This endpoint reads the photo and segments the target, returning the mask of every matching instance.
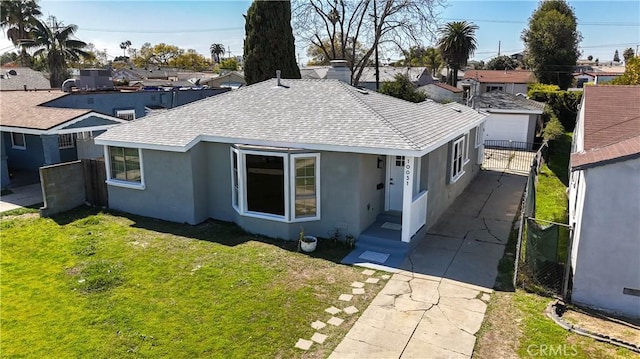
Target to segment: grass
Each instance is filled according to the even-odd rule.
[[[37,204],[36,204],[25,207],[19,208],[14,209],[3,212],[0,213],[0,218],[15,216],[34,213],[39,213],[39,209],[45,204],[42,202]]]
[[[295,252],[296,243],[254,237],[230,224],[212,221],[196,226],[180,225],[139,217],[82,208],[57,217],[45,219],[32,216],[6,217],[0,222],[2,253],[1,262],[2,274],[1,289],[2,297],[0,350],[4,357],[181,358],[209,357],[216,358],[252,357],[259,358],[326,357],[356,320],[357,315],[348,318],[342,326],[322,329],[329,337],[324,345],[314,345],[309,353],[293,348],[298,338],[310,338],[314,331],[309,324],[317,319],[328,320],[325,308],[337,304],[339,294],[349,290],[351,281],[364,279],[361,269],[335,264],[349,250],[320,242],[313,256]],[[363,309],[384,285],[382,281],[363,296],[356,296],[350,304]]]

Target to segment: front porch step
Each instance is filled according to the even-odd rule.
[[[363,234],[362,233],[356,242],[356,248],[378,252],[385,253],[404,254],[408,253],[409,249],[409,243],[403,242],[398,239],[397,240],[373,235]]]
[[[403,223],[402,222],[402,213],[398,211],[386,211],[388,212],[383,212],[379,214],[378,213],[377,220],[379,222],[383,222],[381,223],[387,222],[399,224]]]

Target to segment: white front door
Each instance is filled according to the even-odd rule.
[[[389,164],[390,168],[388,181],[389,189],[389,195],[388,202],[389,210],[398,211],[403,211],[403,175],[405,163],[405,156],[389,156]]]

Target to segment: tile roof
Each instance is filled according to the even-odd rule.
[[[519,110],[530,111],[534,111],[542,113],[544,111],[545,103],[534,101],[521,96],[511,94],[496,90],[488,92],[473,97],[474,108],[484,109],[491,113],[491,109],[498,110],[508,110],[515,111]]]
[[[55,108],[40,105],[66,95],[66,93],[56,90],[57,91],[4,91],[0,92],[0,126],[14,127],[30,129],[45,130],[49,129],[80,116],[91,112],[91,110],[85,109]]]
[[[98,137],[98,144],[134,143],[142,147],[168,146],[179,150],[188,148],[203,136],[223,142],[285,146],[306,145],[307,149],[320,146],[380,149],[399,151],[421,151],[454,137],[466,128],[473,127],[483,120],[485,116],[468,107],[456,104],[442,105],[431,101],[417,104],[398,99],[371,91],[363,91],[336,80],[281,80],[286,87],[277,87],[273,79],[195,102],[113,128]]]
[[[584,136],[583,140],[584,151],[571,153],[571,167],[573,168],[595,164],[604,161],[612,160],[640,154],[640,86],[612,86],[601,85],[585,87],[583,97],[582,110],[584,114],[583,130]]]
[[[476,80],[482,83],[528,83],[535,82],[534,76],[531,71],[523,70],[468,70],[464,75],[464,79],[471,79]]]
[[[20,67],[14,68],[6,68],[0,68],[0,72],[3,76],[0,80],[0,90],[4,91],[15,90],[24,90],[24,86],[26,85],[27,89],[31,90],[40,89],[49,89],[51,88],[49,80],[41,72],[35,71],[29,68]],[[8,74],[11,70],[15,71],[16,75]]]

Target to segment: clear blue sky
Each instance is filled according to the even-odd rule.
[[[77,37],[81,40],[92,43],[99,49],[106,49],[111,57],[121,55],[120,42],[130,40],[135,48],[139,48],[145,41],[154,44],[162,42],[173,44],[185,49],[192,48],[204,55],[209,56],[209,45],[214,42],[226,45],[235,56],[241,54],[244,34],[244,15],[251,1],[100,1],[78,0],[59,1],[43,0],[40,3],[44,16],[53,15],[66,24],[75,24],[79,26]],[[537,1],[514,0],[510,1],[453,1],[447,2],[447,7],[440,11],[441,21],[466,20],[476,23],[480,28],[477,32],[478,48],[473,58],[486,61],[497,54],[499,41],[502,54],[510,54],[523,50],[520,34],[527,24],[529,18],[538,5]],[[590,55],[603,61],[612,61],[614,51],[618,48],[621,58],[623,49],[640,45],[640,1],[635,0],[621,1],[606,1],[584,0],[568,2],[574,9],[579,22],[578,30],[583,34],[581,49],[585,58]],[[0,52],[13,50],[10,42],[3,36],[0,40]],[[301,41],[296,41],[297,49],[302,61],[306,61],[306,50]],[[395,59],[399,57],[396,51],[389,51],[381,56]]]

